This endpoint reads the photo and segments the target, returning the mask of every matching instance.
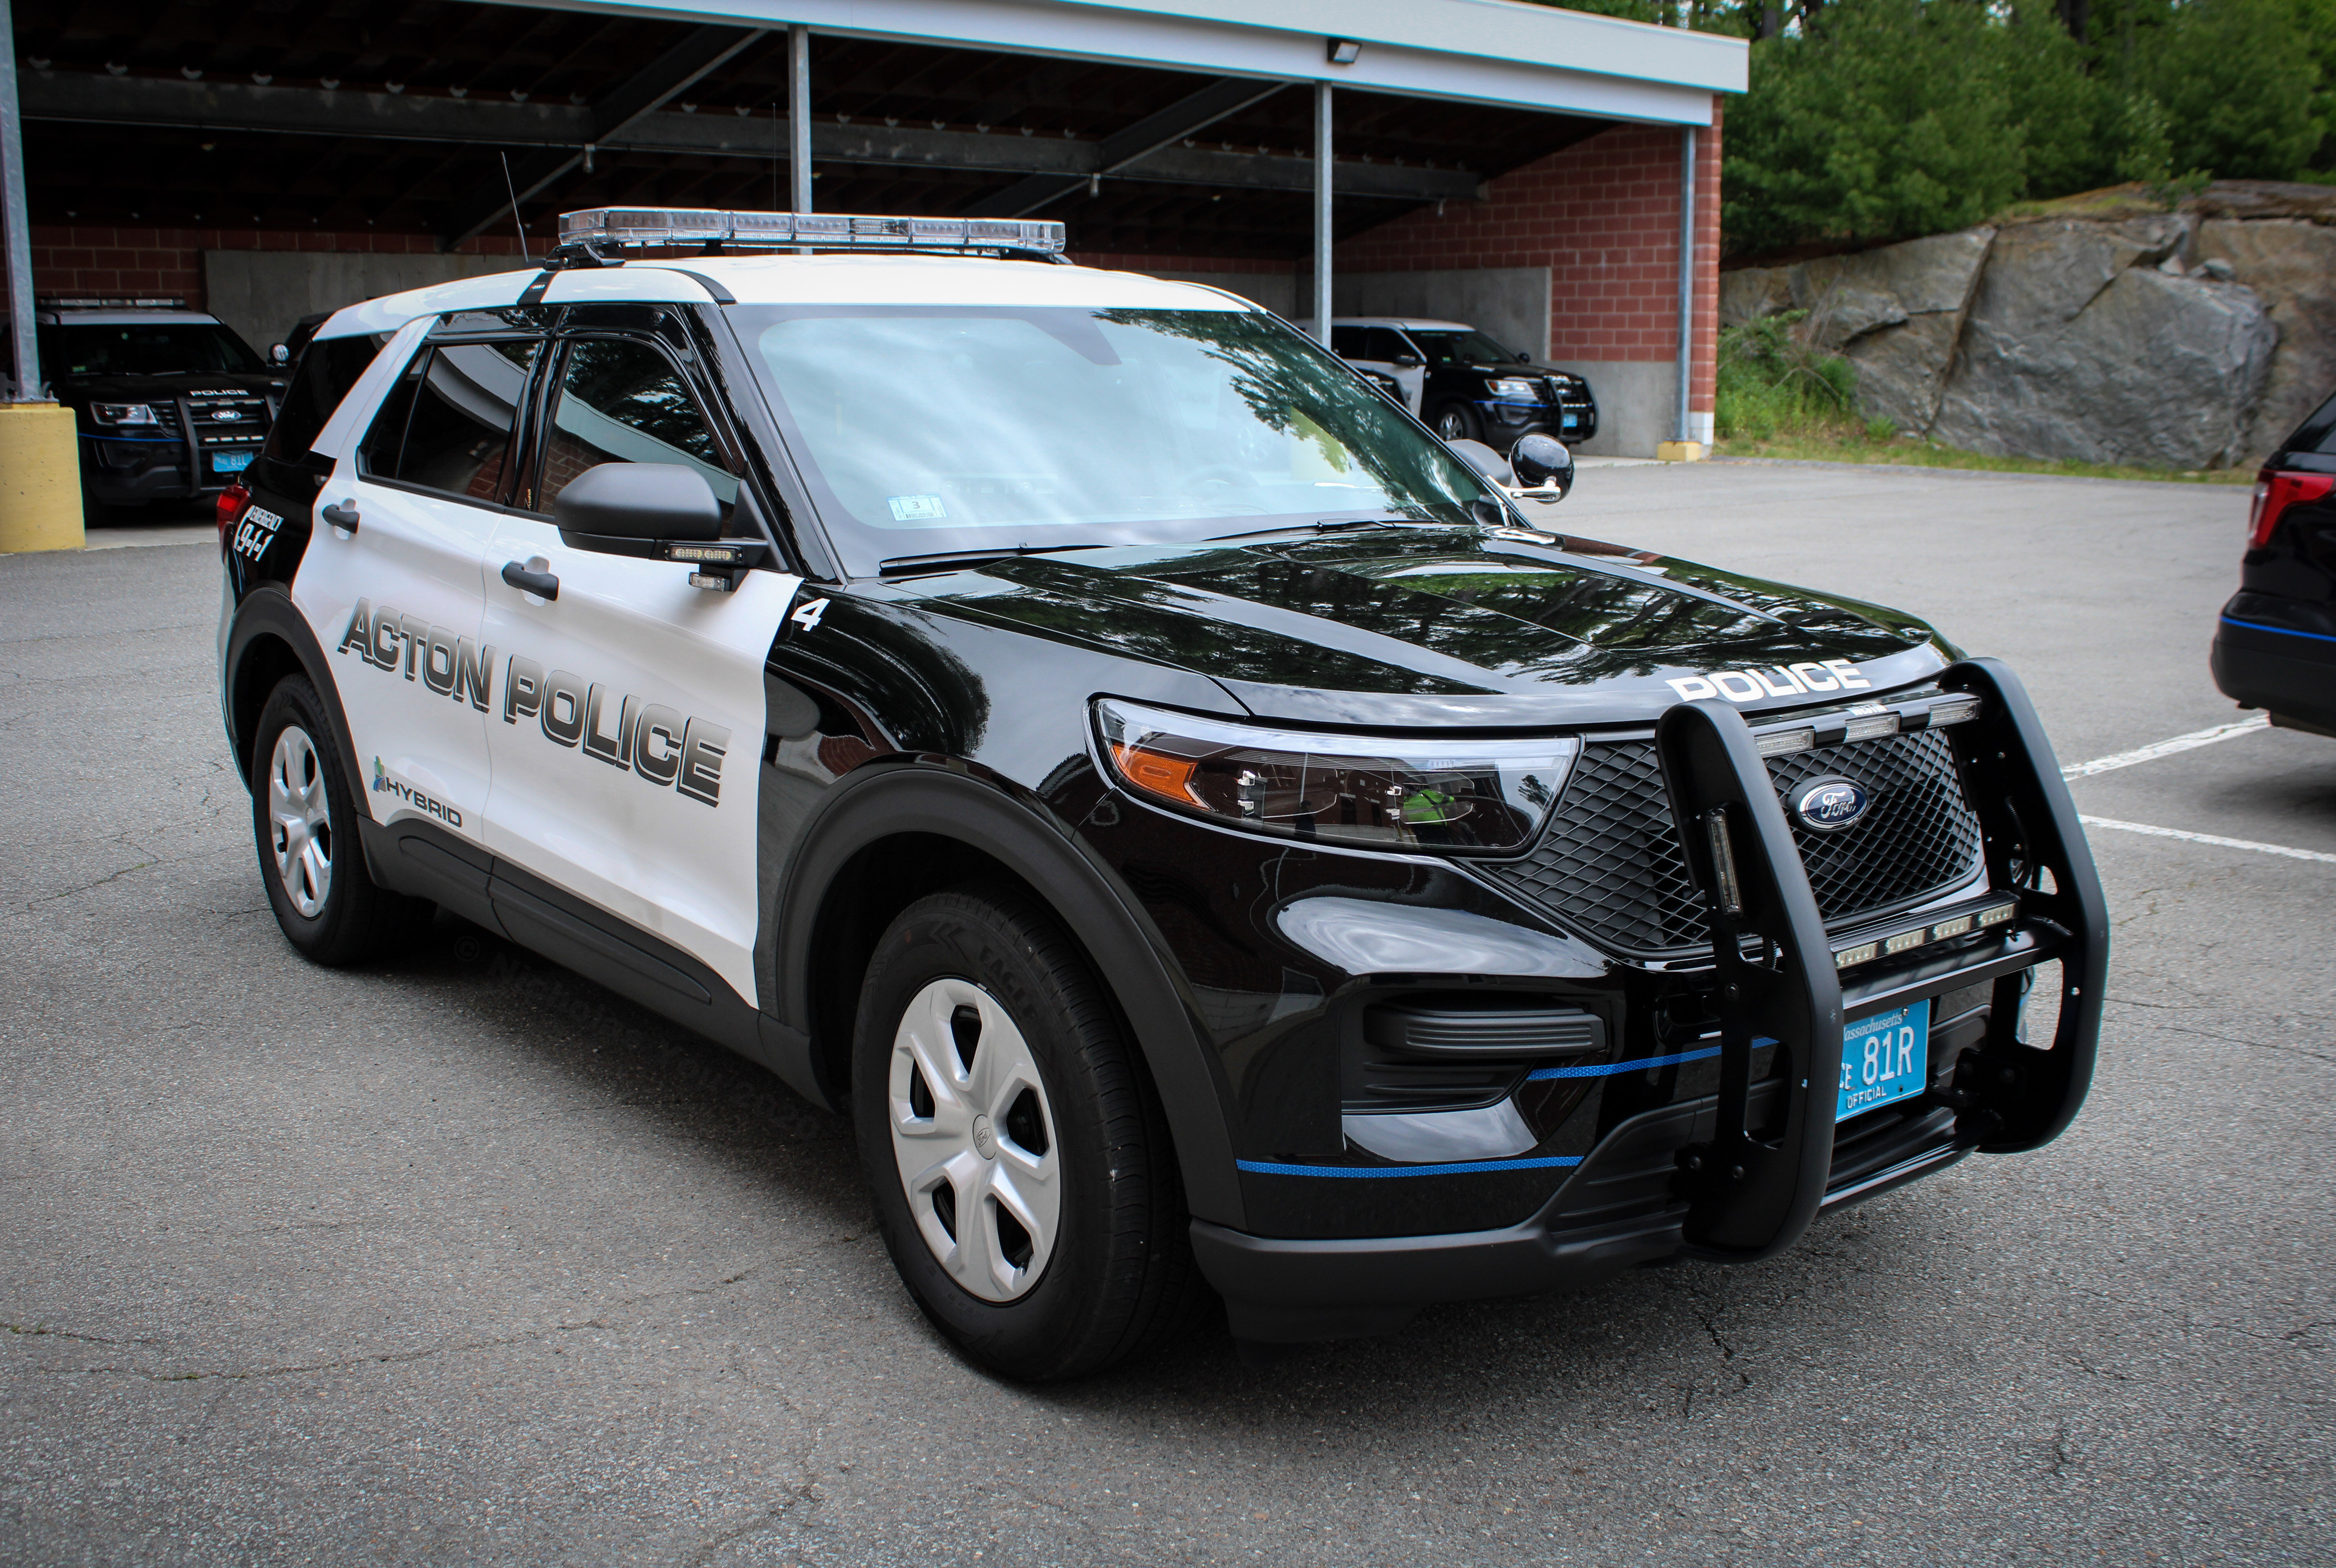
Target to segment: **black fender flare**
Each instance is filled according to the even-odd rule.
[[[789,1027],[808,1037],[814,919],[840,875],[862,849],[892,834],[924,833],[958,841],[1012,869],[1043,898],[1095,963],[1100,980],[1114,992],[1161,1096],[1192,1217],[1241,1229],[1243,1211],[1230,1125],[1199,1027],[1114,875],[1064,829],[1003,791],[959,771],[914,764],[866,767],[839,784],[806,823],[776,901],[778,1005]]]
[[[269,582],[254,585],[235,610],[220,669],[222,713],[238,774],[249,789],[248,757],[242,755],[243,716],[236,707],[238,676],[253,642],[265,636],[277,637],[288,645],[326,707],[336,750],[352,788],[361,788],[365,776],[359,766],[328,658],[314,632],[283,585]]]

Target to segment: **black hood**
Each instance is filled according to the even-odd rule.
[[[1231,544],[1116,548],[1023,557],[895,586],[928,609],[1014,626],[1039,636],[1209,676],[1257,716],[1303,723],[1426,726],[1649,722],[1684,695],[1672,681],[1727,675],[1747,711],[1808,705],[1829,661],[1845,661],[1876,692],[1933,674],[1958,655],[1922,622],[1885,609],[1587,540],[1568,537],[1546,547],[1459,530],[1389,527],[1355,535]],[[1790,674],[1793,665],[1821,667],[1806,679]]]

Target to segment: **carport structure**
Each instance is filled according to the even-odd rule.
[[[1079,260],[1216,281],[1282,312],[1455,316],[1591,381],[1606,414],[1594,451],[1644,452],[1664,438],[1709,439],[1715,327],[1720,98],[1744,86],[1746,47],[1731,39],[1500,0],[1171,0],[1134,8],[1082,0],[747,0],[559,7],[452,1],[14,0],[34,283],[42,293],[198,297],[264,346],[306,311],[462,272],[508,267],[521,246],[540,251],[562,209],[626,204],[931,215],[1037,215],[1066,221]]]

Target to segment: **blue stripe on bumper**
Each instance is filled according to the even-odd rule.
[[[2336,637],[2242,620],[2226,615],[2220,618],[2223,623],[2227,625],[2318,641],[2336,643]]]
[[[1540,1068],[1528,1075],[1528,1082],[1600,1077],[1707,1059],[1720,1055],[1720,1047],[1715,1046],[1679,1054],[1605,1064],[1592,1064]]]
[[[1385,1178],[1488,1173],[1574,1167],[1582,1162],[1579,1156],[1546,1156],[1420,1165],[1360,1166],[1295,1164],[1237,1159],[1237,1168],[1250,1174],[1329,1178]]]

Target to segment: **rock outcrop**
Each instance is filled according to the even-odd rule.
[[[2336,387],[2336,191],[2319,187],[2233,181],[2217,184],[2168,213],[2126,187],[2007,216],[1999,224],[1783,268],[1737,269],[1720,279],[1723,325],[1802,307],[1811,341],[1857,366],[1860,411],[1947,444],[1988,453],[2193,469],[2255,462]]]

